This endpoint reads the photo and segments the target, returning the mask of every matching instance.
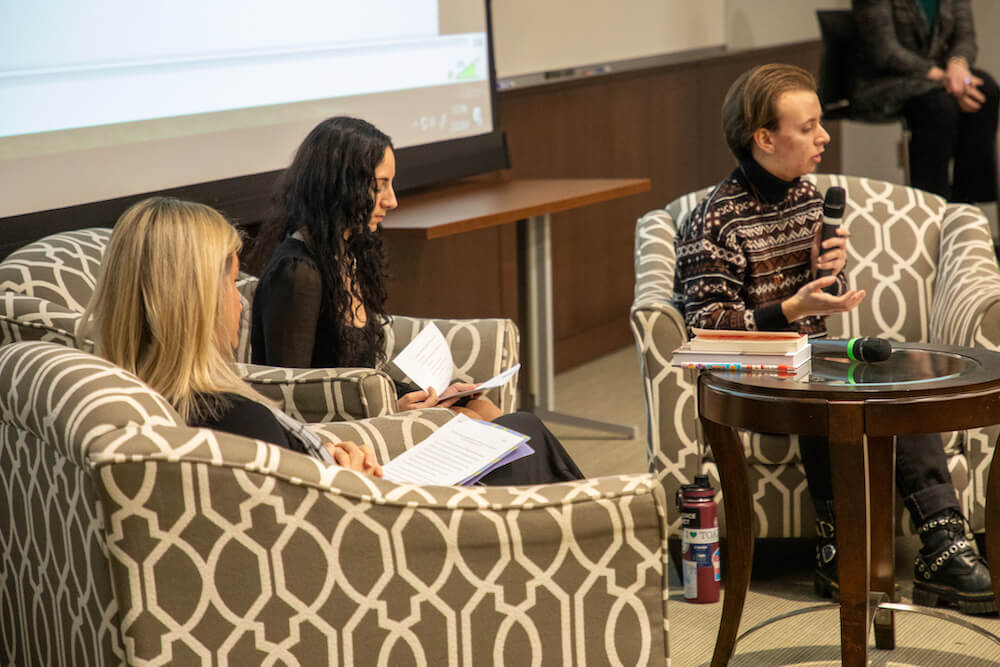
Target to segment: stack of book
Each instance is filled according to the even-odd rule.
[[[772,332],[729,330],[694,329],[694,337],[673,352],[672,365],[700,369],[713,368],[786,374],[797,374],[806,367],[811,357],[811,348],[806,335],[793,332]]]

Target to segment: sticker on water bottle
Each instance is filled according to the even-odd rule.
[[[700,529],[692,529],[688,528],[684,530],[683,538],[687,543],[694,544],[713,544],[719,542],[719,535],[717,525],[716,527]]]
[[[698,596],[698,587],[697,564],[689,559],[682,562],[684,597],[687,599],[696,599]]]
[[[691,547],[690,561],[685,562],[692,562],[699,568],[712,568],[712,554],[710,545],[700,544],[693,544]]]
[[[712,558],[712,562],[714,569],[714,578],[718,583],[721,579],[720,554],[719,548],[716,548],[713,554]]]

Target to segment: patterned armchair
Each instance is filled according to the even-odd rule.
[[[94,228],[52,235],[23,247],[0,262],[0,343],[27,340],[46,340],[74,346],[73,331],[90,298],[111,230],[107,228]],[[395,390],[388,374],[401,375],[393,368],[290,369],[250,365],[250,311],[257,278],[242,273],[239,286],[244,303],[238,359],[245,379],[261,393],[279,402],[286,412],[306,422],[322,422],[379,416],[395,413]],[[516,363],[519,349],[516,325],[508,319],[483,319],[479,320],[434,320],[451,342],[460,380],[486,379]],[[391,359],[427,321],[397,316],[389,329],[387,358]],[[490,396],[505,413],[513,410],[516,402],[516,379],[502,388],[491,390]]]
[[[831,337],[877,336],[893,340],[971,346],[1000,349],[1000,276],[987,223],[977,207],[949,204],[935,195],[887,182],[843,176],[819,175],[812,177],[822,193],[833,184],[846,188],[848,204],[843,223],[851,230],[847,276],[850,287],[866,289],[867,297],[856,310],[826,319]],[[636,289],[630,319],[641,362],[648,419],[650,469],[660,477],[669,497],[701,471],[719,479],[709,450],[700,439],[692,372],[670,366],[671,352],[687,339],[682,315],[672,306],[676,226],[709,190],[705,189],[687,195],[638,219],[635,240]],[[754,501],[755,533],[761,537],[793,537],[814,535],[813,511],[795,437],[743,433]],[[946,435],[946,452],[951,475],[975,531],[984,529],[986,475],[999,428],[993,427]],[[905,533],[911,530],[909,522],[896,521]]]
[[[665,495],[649,473],[533,487],[422,487],[395,484],[348,471],[263,442],[184,425],[169,405],[133,376],[92,355],[53,343],[25,342],[0,347],[0,654],[0,664],[35,666],[242,664],[318,665],[665,664],[668,650]],[[329,437],[373,444],[383,461],[419,441],[452,416],[449,410],[432,409],[321,427]]]

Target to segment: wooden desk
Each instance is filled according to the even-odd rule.
[[[519,221],[519,272],[527,303],[522,304],[524,315],[522,357],[529,380],[529,393],[521,402],[542,419],[600,431],[629,439],[636,437],[636,426],[621,426],[555,412],[553,322],[550,214],[646,192],[652,186],[649,178],[629,179],[517,179],[501,183],[463,184],[406,197],[398,210],[387,216],[383,224],[384,233],[395,238],[430,240]]]

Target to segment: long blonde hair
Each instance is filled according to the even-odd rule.
[[[218,414],[222,404],[221,394],[229,392],[257,400],[264,400],[237,375],[223,311],[223,295],[233,263],[242,244],[238,233],[219,212],[208,206],[166,197],[155,197],[138,202],[125,211],[115,225],[92,298],[77,328],[78,341],[92,335],[99,355],[138,376],[173,405],[185,422]]]

